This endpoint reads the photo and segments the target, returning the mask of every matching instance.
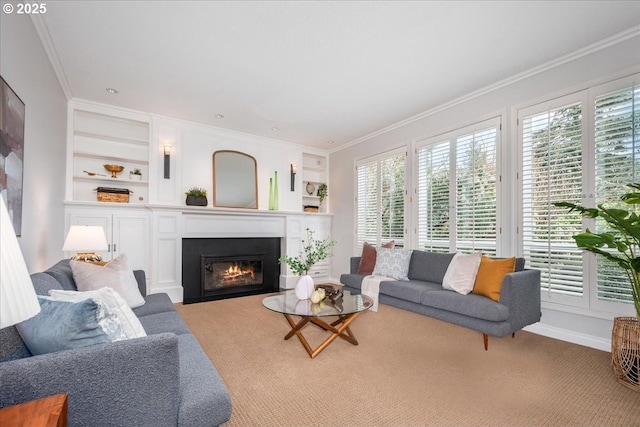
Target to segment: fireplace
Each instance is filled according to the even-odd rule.
[[[279,275],[280,267],[278,261],[280,253],[280,238],[198,238],[196,239],[183,239],[183,303],[190,303],[264,293],[276,292],[279,288]]]

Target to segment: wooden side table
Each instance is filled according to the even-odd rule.
[[[67,427],[67,393],[62,393],[43,398],[3,408],[0,409],[0,425],[3,427]]]

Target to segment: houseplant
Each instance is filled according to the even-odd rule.
[[[315,239],[313,236],[313,231],[307,228],[307,239],[302,241],[302,250],[297,257],[293,257],[286,255],[279,258],[279,263],[287,264],[292,272],[299,276],[295,286],[296,296],[300,299],[308,299],[311,295],[314,289],[313,279],[308,274],[309,270],[318,262],[325,260],[333,255],[332,251],[336,242],[329,237],[322,240]]]
[[[142,173],[140,169],[139,168],[135,168],[135,169],[129,172],[129,178],[132,179],[137,180],[141,180],[142,178]]]
[[[208,203],[207,198],[207,192],[205,189],[197,187],[191,187],[186,193],[185,191],[186,197],[186,204],[193,206],[207,206]]]
[[[321,205],[323,201],[326,197],[328,193],[327,194],[328,189],[327,184],[323,183],[321,183],[318,188],[317,194],[319,198],[319,204]]]
[[[568,202],[555,203],[556,206],[568,208],[570,212],[577,211],[589,218],[601,218],[607,225],[610,230],[600,233],[594,233],[587,229],[582,233],[572,236],[578,247],[604,257],[622,268],[629,279],[633,301],[636,312],[636,317],[618,317],[614,319],[614,326],[612,338],[612,365],[618,381],[636,391],[640,391],[639,373],[640,369],[640,218],[635,212],[635,205],[640,205],[640,183],[633,183],[626,185],[634,191],[622,195],[621,200],[631,207],[627,209],[607,208],[601,204],[594,208],[589,208]]]

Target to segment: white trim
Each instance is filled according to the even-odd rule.
[[[607,38],[550,61],[477,90],[468,94],[427,110],[403,120],[395,123],[344,144],[333,150],[329,150],[331,154],[340,151],[394,130],[405,126],[456,106],[462,104],[489,93],[508,86],[576,60],[632,38],[640,35],[640,24]]]
[[[592,348],[599,350],[610,352],[611,350],[611,339],[607,339],[591,335],[584,334],[565,329],[547,325],[541,323],[537,323],[523,328],[523,330],[536,334]]]
[[[49,32],[47,25],[41,15],[37,14],[31,14],[30,16],[35,29],[41,41],[41,43],[47,55],[56,75],[67,100],[71,100],[73,98],[73,94],[58,54]]]

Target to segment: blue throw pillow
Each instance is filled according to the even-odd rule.
[[[99,324],[100,305],[93,299],[88,299],[78,302],[60,301],[38,296],[41,307],[41,312],[32,318],[15,325],[25,343],[33,355],[45,354],[64,350],[111,342],[111,340]]]

